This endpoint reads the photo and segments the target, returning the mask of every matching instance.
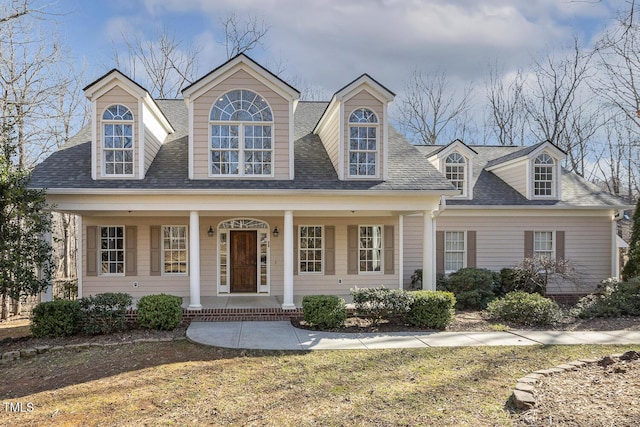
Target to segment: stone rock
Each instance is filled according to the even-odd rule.
[[[608,356],[605,356],[597,362],[598,366],[605,367],[606,367],[615,363],[615,361],[612,357]]]
[[[3,360],[12,360],[19,359],[20,357],[20,351],[11,351],[3,354],[2,357]]]
[[[524,391],[518,390],[517,389],[513,391],[513,398],[515,405],[519,409],[527,409],[533,407],[535,404],[535,400],[532,393]]]
[[[34,348],[28,348],[20,350],[20,353],[21,357],[33,357],[37,355],[37,350]]]
[[[515,389],[521,391],[528,392],[532,393],[534,390],[534,386],[531,384],[519,382],[515,384],[517,385],[516,386]]]
[[[36,346],[34,347],[36,350],[38,354],[46,353],[46,352],[50,350],[50,346],[46,345],[42,345],[40,346]]]

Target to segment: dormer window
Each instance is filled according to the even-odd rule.
[[[102,117],[103,131],[103,168],[105,176],[133,176],[134,172],[134,151],[133,128],[133,115],[127,107],[122,105],[112,105],[104,112]]]
[[[378,174],[378,131],[379,123],[378,118],[374,112],[366,108],[359,108],[352,112],[349,118],[349,177],[376,177]]]
[[[273,176],[273,118],[272,111],[266,100],[257,93],[247,90],[233,90],[221,96],[213,105],[210,115],[210,176]]]
[[[546,153],[542,153],[534,159],[534,178],[533,182],[534,196],[554,196],[554,171],[555,163],[552,157]]]
[[[464,195],[465,191],[465,169],[466,163],[465,159],[461,154],[454,152],[448,156],[445,160],[445,175],[448,180]]]

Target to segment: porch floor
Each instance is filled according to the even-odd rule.
[[[246,309],[250,308],[265,309],[281,309],[283,301],[283,296],[244,295],[239,296],[201,296],[200,300],[203,309]],[[294,295],[294,303],[297,308],[301,308],[303,295]],[[183,308],[188,309],[190,302],[190,297],[183,297]],[[340,297],[344,298],[347,303],[351,303],[352,299],[350,295],[341,295]]]

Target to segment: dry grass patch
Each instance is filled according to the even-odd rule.
[[[3,364],[3,377],[12,380],[0,382],[0,399],[4,402],[32,402],[35,410],[29,413],[0,413],[0,425],[22,426],[45,425],[256,425],[296,426],[315,425],[441,425],[513,425],[506,405],[516,379],[527,373],[581,357],[598,357],[627,350],[632,346],[478,347],[349,351],[283,352],[245,351],[205,347],[186,342],[166,343],[130,345],[53,353]]]

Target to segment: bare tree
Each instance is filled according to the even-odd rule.
[[[35,11],[29,7],[29,0],[13,0],[6,4],[0,6],[0,24],[7,22],[11,20],[19,18]]]
[[[127,49],[126,58],[122,59],[116,48],[113,57],[116,66],[135,80],[139,80],[150,91],[151,95],[157,98],[175,98],[179,97],[184,86],[193,82],[197,76],[197,59],[201,49],[196,45],[187,45],[182,50],[183,44],[182,40],[177,40],[175,34],[171,32],[165,27],[150,40],[144,39],[138,34],[132,39],[123,33],[122,37]]]
[[[58,119],[57,112],[50,107],[64,91],[71,77],[67,71],[61,69],[62,52],[54,35],[42,33],[34,20],[27,15],[6,22],[0,29],[0,120],[2,124],[11,126],[15,132],[18,144],[17,165],[21,168],[28,168],[34,165],[56,148],[56,139],[47,129]]]
[[[244,19],[240,19],[235,13],[231,13],[224,18],[220,20],[225,38],[223,44],[226,50],[227,60],[239,54],[248,52],[262,43],[262,39],[266,36],[270,28],[263,19],[250,15]]]
[[[463,89],[462,95],[457,97],[456,91],[451,89],[451,84],[445,73],[438,71],[426,74],[419,70],[415,70],[406,84],[403,98],[399,106],[399,122],[405,133],[415,142],[432,145],[441,142],[444,133],[450,134],[452,139],[461,135],[457,132],[466,122],[465,118],[470,108],[472,86],[470,85]]]
[[[527,114],[523,90],[524,80],[521,70],[517,72],[510,82],[506,82],[504,73],[499,73],[497,67],[494,66],[489,69],[489,78],[486,84],[486,88],[490,111],[488,124],[497,141],[501,145],[525,145],[525,133]]]

